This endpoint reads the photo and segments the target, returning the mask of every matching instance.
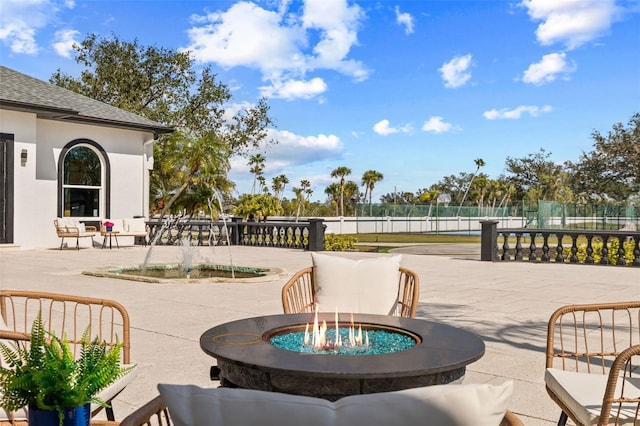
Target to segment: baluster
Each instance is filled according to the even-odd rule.
[[[619,235],[618,239],[619,243],[618,252],[618,259],[616,265],[621,266],[622,266],[626,265],[625,258],[624,259],[625,254],[624,241],[624,237]]]
[[[550,254],[550,250],[548,241],[550,234],[546,232],[544,232],[543,234],[542,232],[543,240],[543,244],[542,248],[543,252],[541,258],[542,262],[549,262],[551,258]],[[558,260],[556,255],[556,261]]]
[[[502,248],[503,252],[500,260],[507,261],[511,260],[508,252],[509,250],[509,245],[508,241],[509,235],[508,233],[504,233],[500,235],[504,236],[503,237],[503,246]]]
[[[640,235],[639,235],[635,237],[635,247],[633,251],[634,255],[634,259],[632,265],[635,266],[640,266]]]
[[[300,248],[302,244],[301,243],[301,239],[300,234],[301,236],[301,230],[300,226],[296,226],[293,230],[293,236],[292,234],[293,242],[293,246],[296,248]]]
[[[516,237],[515,256],[515,260],[520,262],[523,258],[522,253],[522,247],[521,243],[522,233],[515,233]]]
[[[166,245],[170,246],[175,244],[174,243],[173,230],[173,226],[172,226],[167,229],[167,240]],[[177,223],[176,225],[176,229],[179,229]]]
[[[256,235],[255,246],[264,246],[264,241],[265,237],[264,237],[266,230],[266,225],[264,224],[259,226],[258,231]]]
[[[578,250],[577,243],[578,236],[579,235],[575,234],[571,236],[572,240],[572,244],[571,251],[572,254],[570,258],[570,263],[578,263],[579,261],[577,254]]]
[[[261,232],[261,228],[259,224],[257,224],[253,226],[253,230],[248,241],[248,245],[253,247],[256,243],[259,237],[259,233]]]
[[[291,246],[290,235],[290,227],[287,226],[283,228],[283,235],[282,233],[283,240],[283,245],[288,248],[292,247]]]
[[[590,234],[586,236],[587,238],[587,244],[586,253],[585,264],[594,264],[594,260],[592,256],[593,252],[592,243],[593,235]]]
[[[564,236],[561,232],[555,235],[557,239],[556,254],[555,261],[560,263],[564,263],[564,258],[563,249],[564,249],[562,241]],[[545,238],[545,245],[547,245],[547,251],[548,249],[548,243],[547,239],[549,235],[548,233]]]
[[[281,239],[281,235],[282,229],[280,226],[276,226],[275,228],[274,226],[275,234],[275,239],[274,244],[275,242],[275,247],[283,247]]]
[[[266,226],[263,222],[262,224],[257,224],[255,230],[255,231],[252,236],[252,245],[255,246],[260,246],[264,240],[264,234],[266,231]]]
[[[197,243],[198,246],[203,246],[203,235],[202,224],[200,224],[196,226],[198,226]]]
[[[529,261],[534,262],[537,260],[536,253],[537,248],[535,243],[536,233],[532,232],[533,233],[530,233],[531,242],[529,248]]]
[[[303,249],[304,247],[304,237],[305,227],[303,226],[299,226],[298,231],[298,243],[297,247]]]
[[[601,264],[606,265],[610,264],[609,257],[608,258],[609,253],[608,246],[608,242],[609,236],[607,235],[603,235],[602,238],[603,242],[602,251],[602,257],[600,263]]]
[[[274,228],[273,226],[269,226],[265,234],[265,237],[267,241],[267,246],[270,247],[275,247],[274,234]]]

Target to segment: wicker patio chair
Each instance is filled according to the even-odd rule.
[[[34,320],[40,311],[47,331],[52,332],[61,337],[66,336],[75,356],[79,356],[81,338],[86,329],[90,326],[90,338],[98,337],[110,346],[121,343],[121,366],[133,367],[120,379],[99,393],[99,397],[111,406],[105,409],[108,420],[114,421],[112,401],[133,379],[137,373],[136,367],[130,364],[130,327],[129,316],[125,308],[119,303],[112,300],[41,292],[17,290],[0,290],[0,339],[7,341],[29,341],[29,334]],[[22,409],[20,413],[6,413],[0,409],[0,425],[11,424],[25,424],[26,410]],[[103,409],[99,404],[92,404],[92,417]]]
[[[79,238],[83,238],[86,237],[91,238],[92,247],[94,247],[94,237],[97,232],[97,228],[95,226],[85,225],[75,218],[67,217],[59,218],[54,219],[54,225],[56,230],[57,236],[61,238],[60,251],[63,247],[65,238],[76,238],[76,250],[79,250]]]
[[[172,423],[169,411],[162,397],[159,395],[145,404],[123,419],[119,426],[170,426],[174,423]],[[524,424],[516,415],[509,411],[507,411],[504,418],[499,426],[524,426]]]
[[[640,301],[630,302],[572,305],[561,307],[552,314],[548,324],[545,381],[547,392],[562,410],[558,425],[565,425],[568,417],[577,425],[640,425]]]
[[[303,313],[313,313],[315,304],[314,300],[315,292],[313,267],[307,267],[295,273],[282,288],[282,302],[284,314]],[[402,266],[399,269],[398,292],[398,306],[394,315],[404,317],[415,317],[417,306],[419,301],[420,287],[419,278],[416,273]]]

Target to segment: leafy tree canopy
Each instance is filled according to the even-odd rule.
[[[582,154],[579,163],[569,165],[573,171],[572,182],[574,191],[579,200],[618,201],[626,201],[633,197],[640,198],[640,113],[636,113],[631,118],[626,127],[621,123],[616,123],[606,136],[595,131],[591,134],[594,141],[594,151]]]

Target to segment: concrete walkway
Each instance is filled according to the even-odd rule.
[[[9,247],[0,249],[0,287],[55,292],[114,299],[122,303],[130,313],[132,328],[132,360],[141,367],[137,378],[114,403],[115,416],[120,419],[157,394],[157,383],[189,383],[204,386],[217,386],[209,378],[209,368],[216,362],[199,348],[199,336],[215,324],[248,317],[281,313],[280,290],[290,275],[311,263],[310,253],[298,250],[242,247],[199,248],[197,261],[212,259],[218,263],[228,264],[231,256],[234,265],[284,268],[287,272],[269,282],[243,284],[233,283],[211,284],[153,284],[81,275],[82,271],[112,265],[137,265],[143,263],[148,250],[142,247],[126,247],[110,250],[83,248],[79,250],[21,250]],[[483,358],[467,367],[466,382],[483,382],[500,383],[512,379],[515,383],[515,392],[510,408],[529,426],[550,426],[557,422],[559,411],[546,394],[543,381],[546,322],[553,310],[562,305],[574,303],[613,302],[640,298],[640,269],[604,266],[479,262],[472,252],[462,257],[458,248],[431,246],[399,249],[403,256],[402,264],[418,273],[421,280],[421,297],[417,317],[451,324],[479,334],[486,343],[486,353]],[[152,263],[179,262],[182,254],[179,247],[155,247],[149,259]],[[389,255],[383,254],[349,252],[338,255],[355,258]],[[420,254],[426,252],[441,254],[436,256]]]

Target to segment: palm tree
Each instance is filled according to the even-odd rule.
[[[340,178],[339,186],[340,190],[340,215],[344,217],[344,195],[345,177],[351,174],[351,169],[345,166],[341,166],[331,171],[331,178]]]
[[[356,182],[350,180],[346,181],[343,187],[343,193],[346,199],[353,205],[353,210],[355,216],[356,213],[357,204],[363,194],[359,192],[359,187]],[[349,209],[347,207],[347,213],[349,213]]]
[[[180,185],[174,190],[167,190],[167,186],[153,186],[159,200],[158,204],[161,205],[161,217],[170,211],[171,207],[181,194],[188,188],[199,185],[211,185],[218,181],[223,184],[230,166],[229,159],[230,152],[228,145],[214,132],[208,132],[202,135],[178,131],[166,136],[165,142],[157,150],[157,155],[164,160],[160,164],[170,164],[171,167],[159,169],[159,182],[172,182]]]
[[[249,158],[248,166],[252,166],[250,168],[250,172],[254,175],[254,179],[252,189],[252,195],[254,195],[256,190],[256,184],[258,180],[258,177],[262,175],[265,165],[266,158],[261,153],[257,153]]]
[[[296,223],[298,220],[300,215],[301,209],[304,203],[304,190],[301,188],[295,187],[294,186],[293,191],[296,197]]]
[[[263,194],[269,194],[269,189],[266,183],[266,179],[262,174],[258,176],[257,177],[256,179],[259,185],[259,188]]]
[[[288,176],[281,174],[272,178],[272,188],[274,192],[274,196],[277,198],[279,203],[281,203],[282,197],[285,187],[289,182]]]
[[[476,165],[476,169],[474,173],[472,175],[469,185],[468,185],[466,190],[460,203],[456,216],[459,216],[460,210],[463,204],[470,189],[474,179],[480,168],[484,166],[485,164],[484,160],[480,158],[473,160]]]
[[[383,174],[377,171],[373,170],[369,170],[364,172],[361,180],[363,186],[365,186],[364,200],[366,201],[368,193],[369,199],[369,211],[370,217],[372,214],[372,192],[376,183],[380,181],[384,178]],[[364,213],[364,204],[363,206],[363,215]]]
[[[314,192],[311,188],[311,185],[309,181],[305,179],[302,179],[300,183],[301,189],[304,191],[306,200],[308,203],[310,195]]]
[[[339,204],[341,189],[340,185],[336,183],[332,183],[325,188],[325,193],[329,196],[331,204],[335,207],[335,215],[338,216],[339,214],[338,208]]]

